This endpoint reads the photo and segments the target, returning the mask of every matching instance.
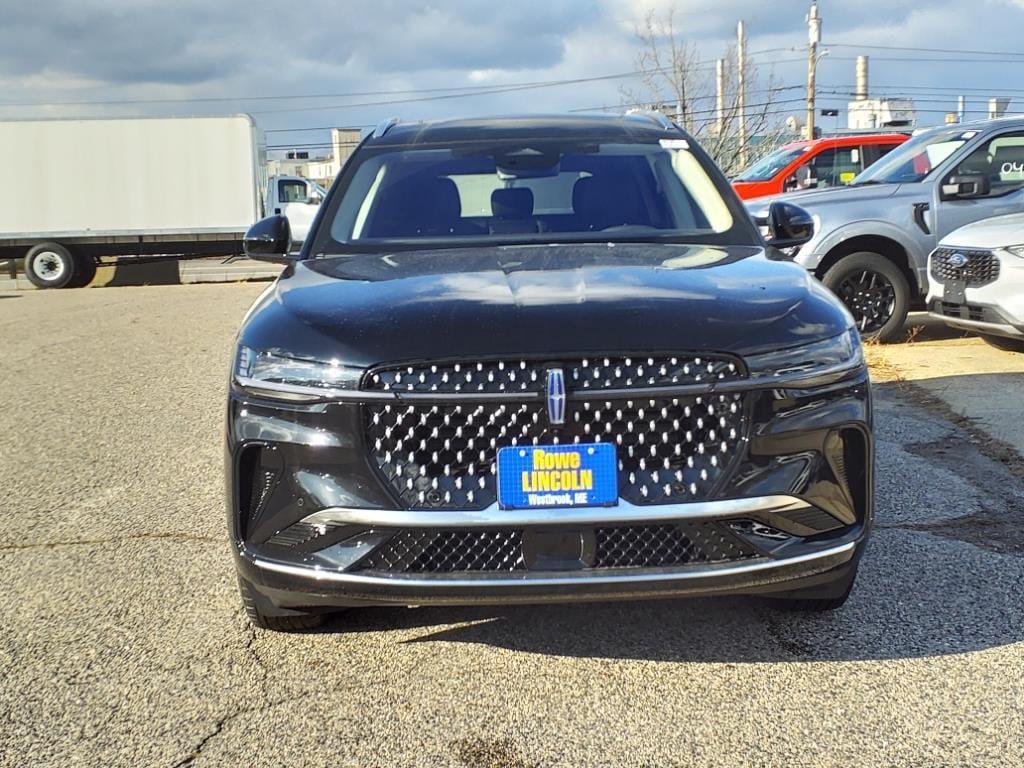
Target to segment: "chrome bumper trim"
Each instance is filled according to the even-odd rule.
[[[471,392],[445,393],[332,389],[261,381],[236,375],[232,379],[233,385],[241,394],[269,400],[294,403],[343,402],[463,403],[492,402],[535,402],[543,399],[543,393],[534,390],[521,392]],[[649,397],[677,397],[750,392],[784,388],[813,388],[853,378],[867,371],[862,359],[856,359],[829,367],[810,371],[800,371],[773,376],[751,377],[706,383],[651,387],[603,389],[580,389],[570,392],[573,400],[623,399]]]
[[[617,585],[698,582],[704,579],[716,580],[747,576],[756,577],[759,573],[792,569],[807,565],[810,572],[823,572],[846,563],[853,556],[857,543],[852,541],[837,546],[788,558],[762,558],[740,562],[683,567],[676,569],[639,569],[632,571],[621,569],[617,573],[590,572],[528,572],[512,575],[482,574],[477,578],[455,577],[444,575],[426,578],[408,575],[378,576],[332,570],[317,566],[300,566],[262,558],[246,552],[241,554],[255,566],[263,570],[322,583],[332,583],[354,587],[385,587],[400,591],[404,589],[458,589],[477,590],[491,588],[569,587],[576,585]]]
[[[775,495],[769,496],[701,502],[640,506],[621,500],[616,507],[560,507],[515,510],[501,509],[496,503],[479,511],[449,510],[394,510],[334,507],[321,510],[298,522],[307,525],[358,525],[393,528],[447,528],[522,527],[553,525],[595,525],[608,524],[625,525],[642,522],[655,522],[737,517],[757,513],[789,512],[810,508],[808,503],[794,496]]]
[[[947,316],[936,312],[928,312],[929,316],[942,321],[947,325],[968,330],[987,332],[1011,338],[1024,338],[1024,331],[1010,324],[984,322]]]

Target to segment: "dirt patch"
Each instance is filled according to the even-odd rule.
[[[987,457],[1001,464],[1019,478],[1024,479],[1024,457],[1010,444],[989,435],[981,429],[975,420],[954,411],[946,402],[917,384],[902,379],[895,382],[902,396],[951,422],[965,434],[971,446]]]
[[[1024,490],[1018,482],[1008,483],[1004,473],[988,459],[992,457],[978,451],[978,442],[960,429],[952,431],[942,442],[913,443],[903,446],[905,450],[968,479],[982,496],[984,509],[947,521],[912,524],[880,524],[876,527],[921,531],[969,543],[997,553],[1024,557]]]
[[[923,387],[905,378],[899,368],[888,360],[881,345],[867,343],[865,351],[873,382],[889,384],[899,393],[900,398],[924,409],[950,423],[953,427],[943,440],[904,444],[903,449],[966,479],[979,492],[984,508],[955,519],[940,522],[912,524],[878,524],[877,527],[921,531],[969,543],[1000,554],[1024,556],[1024,486],[1007,478],[1003,468],[1019,479],[1024,479],[1024,457],[1011,445],[986,433],[974,419],[957,413],[943,400]]]
[[[526,761],[520,754],[515,745],[508,739],[487,740],[483,739],[463,739],[452,743],[452,747],[457,758],[463,763],[466,768],[538,768],[539,764]]]

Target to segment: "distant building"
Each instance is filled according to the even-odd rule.
[[[308,151],[289,150],[281,157],[268,159],[267,163],[269,176],[298,176],[306,178],[310,178],[307,174],[311,163],[315,163],[319,158],[311,159]]]
[[[331,153],[325,157],[310,157],[308,151],[290,150],[281,158],[268,160],[268,175],[288,175],[299,176],[315,181],[325,187],[329,186],[340,172],[341,167],[351,155],[361,139],[361,128],[331,128]]]
[[[916,108],[912,99],[865,98],[849,102],[847,106],[848,128],[852,130],[871,130],[887,128],[912,128],[916,126]]]

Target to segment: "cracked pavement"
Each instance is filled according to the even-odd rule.
[[[5,403],[0,424],[3,526],[0,531],[0,765],[251,766],[309,765],[514,767],[600,765],[932,766],[1024,764],[1024,481],[985,455],[963,429],[890,384],[876,386],[878,454],[877,529],[847,607],[825,617],[778,613],[755,599],[738,598],[583,605],[353,610],[334,619],[323,633],[284,635],[250,629],[242,615],[224,529],[221,442],[224,391],[233,332],[262,285],[202,285],[19,293],[0,302]]]

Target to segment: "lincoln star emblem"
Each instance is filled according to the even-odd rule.
[[[969,261],[968,257],[963,253],[955,252],[950,255],[947,260],[948,265],[958,269],[964,267]]]
[[[547,371],[546,387],[548,420],[551,425],[563,425],[565,421],[565,408],[566,394],[564,374],[561,368],[552,368]]]

